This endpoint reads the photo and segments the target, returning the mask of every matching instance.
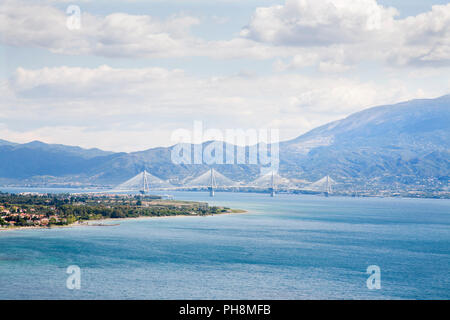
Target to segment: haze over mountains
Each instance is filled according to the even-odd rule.
[[[430,190],[448,190],[448,181],[450,170],[450,94],[436,99],[415,100],[398,104],[371,108],[351,115],[347,118],[324,125],[294,139],[280,143],[280,174],[296,181],[306,180],[314,181],[328,174],[343,186],[370,186],[382,189],[398,188],[399,185]],[[113,153],[100,150],[32,142],[21,144],[0,140],[0,184],[20,184],[113,185],[121,183],[145,169],[153,175],[176,184],[180,184],[205,172],[211,166],[203,165],[176,165],[171,162],[171,151],[173,147],[151,149],[139,152],[127,153]],[[256,179],[260,173],[258,165],[235,165],[214,165],[217,171],[234,180],[249,181]]]
[[[397,182],[410,184],[421,183],[423,179],[435,179],[448,180],[450,169],[450,95],[436,99],[411,101],[389,106],[371,108],[351,115],[345,119],[328,124],[315,129],[291,141],[285,142],[279,147],[282,152],[282,171],[292,173],[296,171],[302,176],[312,179],[320,176],[322,172],[327,172],[337,179],[358,179],[372,181],[377,179],[386,184]]]

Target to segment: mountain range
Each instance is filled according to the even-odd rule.
[[[450,170],[450,94],[439,98],[414,100],[393,105],[374,107],[351,115],[344,119],[332,122],[312,130],[292,140],[281,142],[279,146],[280,158],[280,174],[300,183],[304,181],[315,181],[328,174],[343,186],[362,186],[382,189],[409,188],[448,191],[448,182]],[[158,177],[178,185],[205,172],[210,166],[206,165],[172,164],[171,153],[174,146],[148,149],[144,151],[128,153],[120,153],[45,143],[37,141],[21,144],[0,140],[0,184],[7,185],[86,185],[109,186],[118,184],[145,170]],[[233,180],[252,181],[260,175],[260,166],[254,165],[229,164],[231,165],[213,165],[215,169]]]

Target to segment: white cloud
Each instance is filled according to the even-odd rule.
[[[115,68],[104,65],[96,68],[58,67],[40,67],[34,70],[19,67],[7,81],[0,82],[0,138],[22,142],[39,139],[49,142],[72,144],[121,151],[128,151],[169,144],[172,131],[180,127],[191,128],[193,120],[203,120],[207,126],[221,129],[282,127],[281,139],[293,138],[317,126],[374,105],[393,103],[418,97],[431,97],[448,93],[450,82],[443,66],[450,65],[450,6],[436,6],[429,12],[404,19],[396,19],[396,10],[379,6],[375,0],[361,0],[354,2],[339,0],[288,0],[286,4],[258,9],[242,35],[228,40],[202,40],[191,34],[191,28],[201,22],[197,18],[186,15],[174,15],[166,19],[121,13],[98,16],[83,12],[81,30],[66,29],[66,13],[49,5],[37,5],[7,1],[0,3],[0,42],[11,46],[44,48],[59,54],[136,58],[202,56],[219,59],[275,59],[274,70],[283,72],[273,74],[264,70],[265,75],[258,75],[262,70],[252,70],[229,76],[194,76],[182,70],[153,67],[135,69]],[[386,62],[389,68],[367,70],[357,64],[368,62],[369,68],[379,68],[379,61]],[[303,75],[296,69],[308,68]]]
[[[343,72],[362,61],[381,61],[393,66],[435,66],[450,65],[450,5],[433,6],[431,11],[403,19],[396,19],[397,9],[380,6],[375,0],[322,0],[288,0],[282,5],[257,8],[247,27],[242,30],[241,35],[230,40],[206,40],[193,36],[190,28],[201,23],[198,18],[186,15],[174,15],[166,19],[160,19],[147,15],[134,15],[123,13],[115,13],[104,16],[96,16],[82,11],[80,30],[69,30],[66,26],[67,14],[49,5],[34,5],[27,2],[6,1],[0,5],[0,42],[13,46],[46,48],[52,52],[71,55],[93,55],[111,57],[142,58],[201,56],[220,59],[250,58],[255,59],[292,58],[277,65],[278,69],[299,68],[315,65],[319,71]]]
[[[189,36],[190,27],[199,23],[198,18],[187,16],[172,16],[165,20],[157,19],[147,15],[131,15],[123,13],[114,13],[104,17],[94,16],[85,12],[81,11],[81,28],[73,30],[67,29],[67,20],[69,16],[64,12],[50,6],[19,3],[7,1],[0,6],[0,27],[1,41],[7,45],[27,47],[38,47],[47,49],[52,52],[72,55],[87,54],[114,57],[139,56],[146,57],[185,56],[184,49],[191,47],[196,40]]]
[[[44,4],[36,5],[25,2],[6,0],[0,7],[0,42],[7,45],[21,47],[36,47],[46,49],[53,53],[69,55],[93,55],[106,57],[129,58],[173,58],[193,56],[202,56],[223,59],[244,58],[267,59],[277,55],[284,56],[288,54],[286,49],[274,48],[249,39],[237,38],[229,40],[220,40],[208,41],[195,37],[191,32],[191,28],[201,22],[198,18],[186,15],[173,15],[165,19],[161,19],[146,15],[134,15],[123,13],[114,13],[104,16],[95,16],[87,12],[81,11],[80,29],[70,30],[67,26],[67,20],[69,16],[65,12]]]
[[[82,68],[62,67],[31,70],[19,68],[11,79],[0,87],[5,98],[0,104],[1,114],[7,119],[2,130],[2,139],[21,140],[31,137],[41,138],[46,141],[75,144],[77,140],[82,146],[128,151],[162,145],[170,145],[171,132],[181,127],[190,128],[194,120],[204,121],[206,126],[225,130],[229,128],[255,129],[281,126],[281,139],[294,137],[324,123],[341,118],[351,113],[373,105],[395,102],[416,97],[416,91],[392,81],[381,85],[370,82],[362,82],[337,76],[329,76],[325,78],[304,76],[296,74],[279,74],[263,76],[240,75],[223,77],[193,77],[180,70],[169,70],[161,68],[120,69],[102,66],[97,68]]]
[[[433,6],[431,11],[403,19],[396,19],[397,10],[393,8],[386,8],[380,5],[374,0],[358,0],[354,1],[340,0],[326,0],[322,1],[308,0],[287,0],[285,4],[257,9],[248,26],[242,30],[241,35],[246,38],[280,47],[296,47],[299,51],[290,65],[294,66],[298,65],[297,61],[313,63],[332,65],[346,65],[339,61],[325,61],[336,49],[341,52],[345,60],[352,61],[379,60],[387,62],[393,65],[437,65],[450,64],[450,4]],[[310,55],[316,55],[315,60],[311,62]]]
[[[393,25],[397,11],[392,8],[385,8],[377,4],[376,0],[358,0],[349,2],[348,0],[326,0],[322,1],[306,0],[287,0],[285,4],[264,8],[257,8],[248,28],[243,29],[242,35],[259,41],[282,45],[311,46],[359,42],[369,35],[375,36],[377,32]]]
[[[398,27],[403,36],[403,46],[398,49],[398,52],[394,52],[391,56],[392,59],[396,59],[401,64],[405,64],[432,65],[434,62],[437,66],[450,63],[450,3],[446,5],[439,5],[433,6],[431,11],[424,13],[398,21]]]

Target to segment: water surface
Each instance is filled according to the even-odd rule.
[[[100,227],[57,228],[49,230],[23,230],[0,232],[0,299],[450,299],[450,200],[369,198],[349,198],[296,195],[279,195],[271,199],[267,194],[219,193],[212,199],[204,192],[171,192],[178,200],[198,200],[250,211],[245,214],[239,214],[207,217],[187,217],[121,220],[119,226]],[[67,290],[66,285],[66,267],[77,264],[81,269],[81,290]],[[381,290],[369,290],[366,285],[368,265],[378,265],[381,269]]]

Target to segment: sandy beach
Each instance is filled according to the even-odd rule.
[[[121,221],[132,220],[138,220],[170,218],[193,217],[208,217],[228,215],[244,214],[249,212],[245,210],[236,209],[229,212],[220,213],[205,215],[179,215],[157,216],[146,216],[123,218],[109,218],[97,220],[90,220],[78,221],[70,225],[61,226],[55,225],[51,227],[33,226],[27,227],[23,226],[19,227],[0,228],[0,232],[5,231],[30,230],[35,230],[39,229],[43,230],[57,228],[63,228],[86,227],[104,227],[115,226],[119,225]],[[110,222],[118,222],[116,224]]]

